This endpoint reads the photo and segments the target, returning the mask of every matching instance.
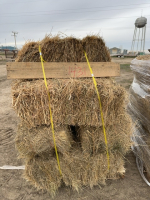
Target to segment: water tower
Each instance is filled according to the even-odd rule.
[[[142,52],[142,51],[144,52],[145,43],[146,27],[147,22],[147,18],[141,16],[141,17],[136,19],[135,23],[135,27],[133,37],[131,49],[131,52],[135,53],[134,52],[134,51],[138,52],[138,51]]]

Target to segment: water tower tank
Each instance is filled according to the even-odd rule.
[[[147,18],[140,16],[142,17],[137,18],[135,22],[135,27],[133,37],[131,49],[131,52],[133,52],[133,54],[136,53],[138,53],[138,51],[142,52],[143,51],[144,53],[145,43],[146,28],[147,22]],[[136,43],[137,45],[136,49],[137,49],[135,53],[134,50]]]
[[[141,18],[137,18],[135,22],[135,26],[138,28],[143,28],[147,23],[147,18],[143,17],[139,17]]]

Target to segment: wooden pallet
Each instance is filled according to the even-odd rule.
[[[46,78],[74,78],[91,77],[91,74],[88,66],[86,62],[48,62],[44,63]],[[40,62],[8,62],[7,65],[7,78],[10,79],[34,79],[43,78],[43,74],[41,64]],[[94,76],[97,77],[113,77],[120,76],[120,64],[111,62],[91,62],[90,64],[92,68]]]

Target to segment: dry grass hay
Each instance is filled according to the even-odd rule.
[[[26,43],[25,43],[22,49],[18,51],[17,57],[16,60],[17,63],[20,59],[21,62],[30,62],[32,61],[28,58],[31,57],[29,58],[35,57],[35,54],[39,60],[38,56],[39,58],[39,52],[38,47],[39,49],[38,42],[28,42]],[[36,60],[35,61],[36,63]]]
[[[134,74],[135,79],[139,82],[140,85],[146,92],[150,94],[150,87],[149,89],[150,81],[149,77],[150,75],[150,70],[149,72],[146,68],[146,70],[142,69],[142,73],[141,71],[135,71],[133,72]]]
[[[146,55],[144,56],[140,56],[133,60],[132,59],[131,66],[131,70],[133,71],[134,75],[134,76],[139,83],[144,89],[150,93],[149,84],[150,86],[150,78],[149,80],[150,72],[150,55]]]
[[[28,160],[26,164],[25,175],[26,179],[30,181],[34,185],[38,188],[48,190],[53,196],[56,191],[61,185],[61,177],[66,186],[70,186],[73,189],[79,191],[82,186],[90,186],[91,188],[96,185],[104,184],[106,179],[109,178],[114,179],[119,178],[119,175],[123,175],[125,171],[124,167],[124,163],[123,159],[121,155],[117,153],[113,154],[110,154],[110,171],[108,171],[106,154],[102,154],[92,157],[83,155],[81,151],[78,150],[71,153],[65,154],[65,156],[60,155],[60,164],[62,172],[62,177],[60,176],[59,171],[57,166],[57,162],[55,158],[51,158],[48,154],[44,154],[40,157],[34,157],[30,160]]]
[[[55,158],[50,156],[49,152],[48,154],[44,153],[44,156],[40,155],[39,157],[38,155],[29,160],[27,159],[26,161],[24,178],[28,181],[29,181],[38,189],[47,190],[53,197],[55,194],[55,193],[61,185],[62,183],[62,178],[60,175],[58,168],[57,162]]]
[[[88,36],[82,39],[82,44],[83,48],[86,52],[89,60],[91,62],[110,62],[111,60],[110,54],[108,49],[105,45],[105,43],[101,37],[97,36],[93,36],[95,35],[91,36]],[[86,62],[85,56],[84,55],[81,61],[83,62]]]
[[[75,190],[79,191],[82,186],[90,186],[91,188],[96,185],[103,184],[107,178],[116,179],[125,172],[124,165],[123,155],[128,151],[131,144],[130,140],[131,130],[131,122],[125,110],[127,97],[125,89],[119,86],[110,78],[96,78],[97,85],[101,98],[103,113],[108,139],[110,162],[110,170],[108,170],[108,166],[100,113],[98,98],[92,78],[85,78],[81,79],[47,79],[48,88],[51,98],[51,106],[55,130],[56,141],[62,174],[60,177],[54,147],[50,124],[49,107],[47,93],[43,79],[37,80],[19,80],[13,81],[12,86],[13,106],[21,119],[23,125],[19,127],[16,139],[16,146],[20,154],[26,161],[25,174],[25,178],[38,188],[49,191],[53,197],[57,189],[61,186],[62,182],[71,187]],[[88,36],[81,40],[70,37],[61,39],[59,36],[51,37],[47,36],[42,41],[36,42],[30,42],[24,45],[18,55],[17,62],[40,62],[38,47],[41,44],[42,54],[45,61],[52,62],[86,62],[83,49],[85,50],[90,62],[104,62],[111,61],[109,53],[103,40],[97,36]],[[78,129],[76,135],[73,135],[72,129],[68,130],[67,126]]]
[[[49,127],[43,126],[30,129],[23,125],[21,125],[18,127],[18,131],[16,135],[15,141],[16,147],[18,151],[21,158],[25,158],[29,157],[30,158],[38,154],[39,155],[44,152],[50,152],[51,157],[52,156],[55,155],[55,151],[54,146],[53,136],[52,132],[51,127]],[[73,143],[73,140],[69,131],[69,128],[66,126],[59,126],[55,128],[55,136],[56,144],[58,152],[64,153],[69,152],[71,147]]]
[[[79,191],[82,186],[90,186],[91,189],[92,187],[101,184],[105,184],[105,180],[108,178],[115,179],[117,178],[125,172],[124,167],[124,163],[123,158],[121,154],[113,153],[115,154],[110,153],[110,170],[108,170],[106,151],[105,153],[93,156],[89,156],[88,154],[84,154],[80,151],[75,151],[70,154],[66,154],[61,163],[62,167],[63,180],[65,184],[65,185],[69,186],[78,191]],[[64,167],[65,164],[68,167]]]
[[[39,52],[38,48],[40,43],[43,57],[47,62],[86,62],[83,49],[86,51],[90,62],[107,62],[111,61],[110,55],[108,49],[105,45],[104,41],[103,40],[100,36],[88,36],[82,39],[82,40],[71,37],[68,37],[61,39],[59,35],[53,37],[51,36],[46,36],[42,41],[36,42],[27,42],[19,52],[17,57],[16,62],[40,62]]]
[[[93,81],[90,77],[86,79],[52,79],[47,80],[50,94],[51,98],[51,108],[52,110],[54,123],[57,124],[77,125],[102,126],[100,114],[99,104]],[[13,106],[19,116],[27,126],[34,127],[44,125],[42,124],[50,125],[48,101],[47,93],[45,88],[44,81],[39,80],[29,81],[18,81],[13,82],[12,86]],[[100,93],[103,111],[105,123],[106,125],[114,123],[119,115],[124,114],[125,110],[125,105],[126,93],[125,89],[115,84],[113,80],[109,78],[102,78],[97,80],[97,85],[99,93]]]
[[[131,62],[131,69],[133,70],[134,76],[134,80],[131,86],[130,91],[130,103],[128,107],[131,115],[135,124],[136,121],[135,131],[134,129],[133,135],[133,139],[134,145],[133,147],[137,157],[139,157],[143,162],[147,172],[150,174],[150,149],[149,151],[150,145],[150,123],[149,125],[150,119],[150,86],[149,88],[150,82],[150,78],[149,80],[150,74],[150,55],[145,55],[143,56],[139,56]]]
[[[131,69],[133,70],[134,76],[134,80],[131,86],[130,91],[130,102],[129,107],[131,114],[135,116],[142,124],[145,128],[146,130],[150,132],[150,127],[149,123],[150,119],[150,86],[149,88],[150,82],[150,78],[149,80],[150,74],[150,55],[145,55],[143,56],[139,56],[131,62]]]
[[[150,132],[148,132],[136,117],[135,115],[132,115],[133,121],[136,122],[135,128],[133,134],[132,139],[134,143],[133,150],[137,157],[139,157],[141,161],[143,161],[144,166],[146,169],[146,171],[149,175],[150,173]]]
[[[140,121],[145,128],[146,129],[150,132],[150,123],[149,125],[150,119],[150,97],[139,85],[139,88],[131,87],[130,90],[130,100],[129,109],[132,115],[134,115],[139,121],[140,119]],[[141,88],[140,89],[140,90],[137,89]]]
[[[117,119],[114,125],[108,126],[106,126],[106,133],[107,137],[108,145],[109,152],[117,152],[123,155],[124,155],[130,150],[131,144],[132,127],[132,123],[131,119],[128,114],[124,114],[124,115]],[[101,127],[97,127],[81,126],[79,129],[79,133],[81,140],[81,144],[83,152],[91,155],[95,155],[99,154],[107,152],[106,151],[106,147],[104,137],[103,128]]]
[[[141,60],[150,60],[150,55],[141,55],[137,57],[136,58],[136,59]]]

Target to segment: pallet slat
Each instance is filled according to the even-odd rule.
[[[44,63],[46,78],[74,78],[91,77],[91,75],[88,66],[86,62],[46,62],[48,63]],[[43,78],[42,68],[40,62],[10,62],[8,63],[7,64],[7,79],[26,79]],[[93,70],[94,76],[97,77],[113,77],[120,76],[120,66],[118,63],[108,62],[91,62],[90,64]]]

